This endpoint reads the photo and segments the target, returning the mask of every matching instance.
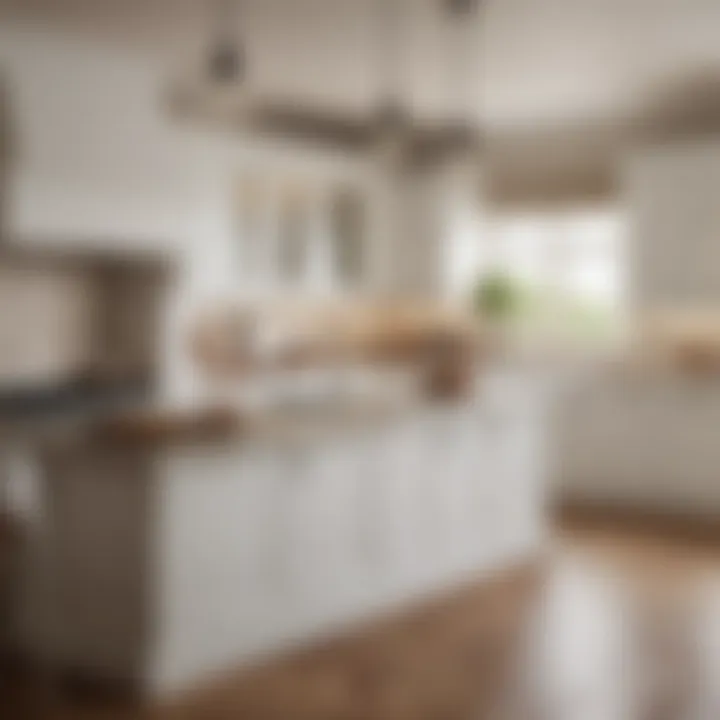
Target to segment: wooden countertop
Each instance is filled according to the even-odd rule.
[[[177,444],[234,439],[240,436],[244,423],[241,413],[228,407],[212,407],[169,410],[133,410],[96,420],[86,429],[86,437],[102,446],[141,447],[151,447],[169,444]]]
[[[97,448],[148,451],[187,446],[241,443],[248,440],[302,442],[352,430],[376,427],[383,423],[415,413],[427,406],[426,402],[405,400],[385,401],[376,399],[371,401],[331,404],[324,406],[249,410],[245,413],[225,408],[139,414],[108,419],[89,428],[83,440],[92,442]]]

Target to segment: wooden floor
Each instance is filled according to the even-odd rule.
[[[710,544],[696,544],[619,530],[574,525],[560,530],[546,561],[532,572],[517,573],[464,590],[449,599],[235,677],[230,677],[165,708],[139,708],[100,699],[72,697],[47,684],[18,676],[6,683],[4,696],[0,696],[0,719],[14,720],[428,720],[720,720],[720,549]]]

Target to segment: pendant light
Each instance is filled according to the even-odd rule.
[[[239,15],[239,0],[217,0],[216,4],[215,31],[216,37],[209,51],[207,71],[212,82],[219,85],[237,84],[244,80],[246,71],[246,57],[245,50],[236,33],[236,26]]]

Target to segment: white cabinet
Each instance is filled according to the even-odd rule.
[[[539,468],[520,449],[531,448],[538,429],[523,412],[501,413],[493,420],[483,402],[467,407],[425,407],[370,423],[290,433],[259,432],[239,442],[162,448],[127,458],[81,446],[75,459],[47,477],[56,495],[53,543],[68,555],[58,573],[69,570],[78,607],[92,605],[102,577],[105,587],[117,587],[118,604],[101,595],[113,627],[127,627],[140,615],[143,633],[122,637],[100,629],[86,645],[62,649],[55,656],[91,668],[100,660],[108,671],[123,674],[140,672],[145,689],[159,694],[179,689],[212,673],[321,634],[476,577],[538,549],[541,521]],[[88,638],[87,623],[59,607],[55,619],[71,638],[77,622]],[[121,567],[106,563],[102,553],[123,563]],[[124,467],[139,468],[130,479]],[[121,507],[122,523],[111,517]],[[125,584],[125,578],[140,578],[140,583]],[[123,658],[132,658],[133,667],[123,666]]]
[[[573,499],[635,506],[662,511],[715,512],[720,505],[720,485],[717,481],[717,469],[720,459],[717,438],[717,428],[720,421],[720,385],[711,377],[693,378],[671,371],[645,375],[599,377],[568,399],[559,418],[557,458],[562,493]]]

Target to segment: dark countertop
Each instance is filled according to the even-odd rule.
[[[101,417],[112,415],[122,409],[148,404],[149,390],[146,384],[129,384],[103,385],[81,382],[69,382],[55,385],[20,388],[0,388],[0,445],[36,443],[75,434],[97,421]]]

